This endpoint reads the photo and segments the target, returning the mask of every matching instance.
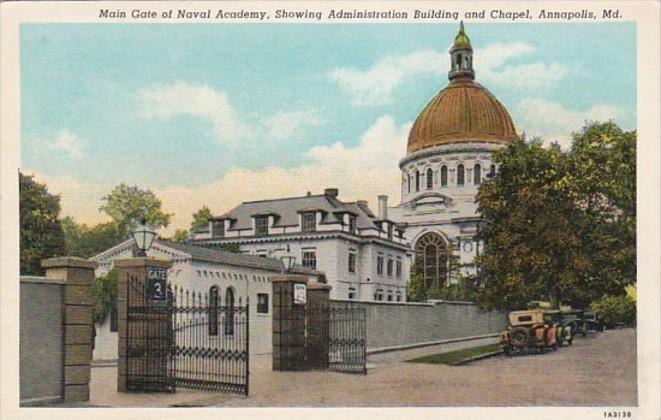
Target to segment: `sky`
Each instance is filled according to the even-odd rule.
[[[459,25],[451,24],[27,24],[21,25],[21,171],[33,174],[61,197],[62,213],[90,225],[109,219],[98,211],[102,197],[122,182],[153,190],[162,201],[165,210],[175,214],[164,235],[189,226],[192,213],[204,205],[219,215],[244,201],[319,193],[329,187],[339,188],[341,200],[368,199],[373,208],[378,194],[388,194],[390,206],[400,202],[399,160],[405,156],[408,131],[419,112],[433,96],[447,84],[449,50]],[[476,81],[491,91],[508,109],[518,132],[569,146],[571,132],[580,130],[586,120],[613,120],[624,129],[636,128],[636,31],[634,23],[516,24],[466,23],[466,30],[473,44]]]

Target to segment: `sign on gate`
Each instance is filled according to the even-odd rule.
[[[147,297],[152,300],[159,301],[166,301],[167,296],[166,292],[167,278],[167,273],[165,269],[149,267],[147,270]]]
[[[294,283],[294,302],[295,304],[304,305],[306,304],[306,299],[307,293],[305,284],[300,284],[296,283],[295,285]]]

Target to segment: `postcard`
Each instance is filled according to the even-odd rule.
[[[55,2],[2,2],[2,198],[2,414],[8,418],[91,418],[342,417],[659,419],[659,250],[660,26],[658,2],[263,1]]]

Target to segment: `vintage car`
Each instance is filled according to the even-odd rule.
[[[514,353],[525,354],[534,349],[540,352],[544,352],[548,349],[558,349],[557,328],[555,325],[546,323],[543,309],[533,309],[521,311],[513,311],[508,314],[508,328],[500,333],[500,342],[504,352],[508,356]]]
[[[554,325],[557,330],[557,337],[558,345],[562,346],[565,344],[572,345],[574,335],[577,329],[575,320],[567,319],[563,318],[563,313],[559,310],[544,310],[544,320],[547,325]]]
[[[575,337],[580,334],[581,336],[585,337],[588,332],[594,332],[603,330],[602,324],[597,316],[591,310],[577,309],[569,309],[561,311],[562,322],[570,326],[572,331],[572,337]]]

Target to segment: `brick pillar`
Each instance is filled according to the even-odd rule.
[[[45,259],[41,264],[46,270],[45,277],[61,279],[64,281],[63,319],[64,351],[63,397],[65,402],[89,401],[90,362],[92,357],[93,299],[92,287],[95,276],[94,271],[98,264],[81,258],[65,257]]]
[[[154,350],[154,346],[165,349],[169,345],[168,340],[172,320],[160,314],[137,314],[132,322],[131,339],[137,349],[141,350],[140,354],[131,355],[131,365],[129,369],[128,346],[128,306],[145,306],[147,300],[145,295],[148,269],[153,268],[167,270],[172,266],[172,262],[146,257],[141,258],[119,259],[114,261],[114,266],[118,271],[117,300],[118,322],[118,377],[117,388],[118,392],[127,392],[127,378],[129,373],[139,374],[144,384],[144,390],[154,390],[161,389],[163,385],[162,380],[166,377],[167,361],[167,353],[156,360],[147,350]],[[131,302],[127,302],[127,290],[130,280],[132,284],[132,289],[130,295]],[[153,384],[147,383],[154,380]]]
[[[294,304],[294,289],[296,284],[307,285],[307,277],[298,275],[280,275],[271,277],[273,301],[272,331],[273,337],[272,370],[277,371],[305,370],[305,305]]]
[[[311,369],[327,369],[329,366],[329,348],[330,326],[329,299],[331,286],[324,284],[312,283],[307,286],[307,349],[308,367]]]

